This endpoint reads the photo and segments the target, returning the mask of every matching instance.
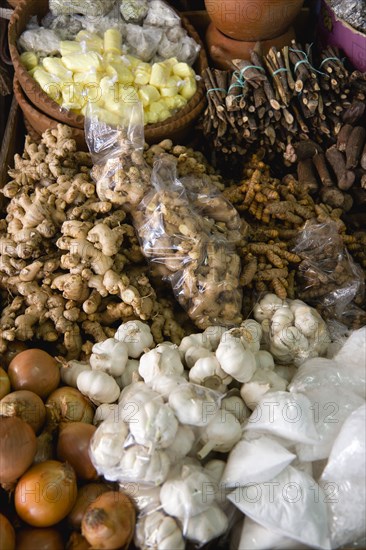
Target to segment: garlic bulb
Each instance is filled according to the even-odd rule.
[[[195,439],[195,435],[193,431],[189,426],[183,425],[179,425],[177,430],[176,435],[171,445],[167,448],[165,450],[169,457],[172,463],[176,463],[186,456],[192,449]]]
[[[213,353],[209,350],[208,349],[203,347],[204,346],[191,346],[186,352],[184,357],[185,363],[188,369],[191,369],[196,363],[199,359],[207,357],[212,357]]]
[[[206,427],[202,430],[200,439],[204,445],[204,446],[198,454],[198,458],[203,459],[212,451],[222,452],[224,453],[229,452],[240,439],[242,435],[241,425],[234,415],[227,411],[223,410],[219,410]]]
[[[169,447],[173,442],[176,436],[178,428],[178,422],[171,408],[167,405],[153,400],[140,405],[138,409],[131,419],[129,425],[130,431],[137,443],[147,447],[157,449]]]
[[[104,403],[100,405],[96,409],[93,420],[93,424],[97,426],[105,420],[109,419],[113,419],[114,421],[118,421],[119,417],[119,409],[117,404],[110,404]]]
[[[264,296],[254,307],[254,316],[257,321],[261,322],[265,319],[271,319],[276,310],[283,306],[284,301],[274,294],[269,293]]]
[[[175,413],[179,421],[183,424],[198,426],[204,426],[208,424],[218,408],[218,401],[217,396],[213,391],[197,385],[187,383],[180,386],[169,395],[169,404]]]
[[[156,376],[169,375],[182,376],[184,369],[177,346],[158,345],[157,347],[143,354],[140,359],[139,369],[139,373],[146,383],[150,384]]]
[[[181,385],[187,383],[187,379],[183,376],[161,375],[163,376],[158,376],[153,379],[150,383],[151,389],[158,393],[166,399],[167,399],[170,393],[176,389]]]
[[[134,501],[139,512],[143,515],[147,514],[149,515],[161,507],[160,496],[160,487],[156,486],[152,486],[145,485],[138,483],[124,482],[120,482],[119,485],[121,491],[129,495]]]
[[[203,357],[197,360],[194,365],[189,372],[189,380],[193,383],[204,385],[206,380],[210,378],[215,377],[219,378],[220,384],[227,385],[231,383],[232,379],[226,372],[222,370],[219,362],[212,352],[209,357]]]
[[[308,306],[300,300],[280,300],[270,293],[264,297],[254,309],[254,315],[256,319],[262,322],[263,337],[262,341],[273,356],[277,363],[286,364],[296,363],[297,366],[310,357],[320,356],[326,353],[330,340],[327,326],[316,310]]]
[[[157,450],[150,452],[146,447],[139,445],[134,445],[125,449],[119,465],[121,471],[126,481],[133,481],[155,485],[160,485],[164,482],[168,475],[170,467],[170,461],[167,454],[162,450]]]
[[[245,403],[241,397],[237,395],[229,395],[224,397],[221,403],[221,409],[229,412],[234,415],[241,425],[250,415],[250,412]]]
[[[139,365],[139,361],[132,359],[128,359],[124,370],[122,374],[115,378],[121,390],[134,382],[142,381],[138,371]]]
[[[216,350],[220,342],[222,335],[227,331],[227,327],[217,326],[210,326],[205,329],[203,333],[204,337],[207,338],[208,341],[213,352]]]
[[[138,548],[157,550],[185,550],[185,544],[181,530],[174,518],[165,515],[163,512],[157,511],[146,515],[137,520],[135,531],[135,543]]]
[[[253,376],[250,382],[243,384],[240,391],[241,396],[249,409],[254,410],[254,409],[265,394],[271,391],[285,391],[287,388],[287,380],[279,376],[275,371],[267,369],[258,369]]]
[[[181,475],[173,478],[169,478],[161,487],[160,498],[163,509],[166,514],[180,519],[185,520],[202,512],[210,507],[214,500],[214,496],[209,489],[212,484],[210,477],[201,470],[193,469],[183,466],[181,469]]]
[[[124,451],[124,443],[128,433],[128,426],[123,422],[118,422],[106,420],[98,427],[92,438],[90,445],[90,457],[95,467],[99,474],[104,475],[108,480],[108,469],[116,467],[121,461]]]
[[[62,366],[60,370],[61,379],[64,384],[76,388],[77,386],[77,378],[80,373],[84,371],[90,371],[91,369],[89,363],[76,361],[77,360],[72,360],[67,363],[67,366]]]
[[[257,367],[257,369],[268,369],[273,370],[275,367],[275,365],[273,357],[269,352],[264,350],[261,350],[256,353],[255,352],[255,356]]]
[[[77,380],[77,387],[79,391],[88,397],[94,404],[108,403],[112,403],[116,401],[120,394],[120,389],[113,377],[101,371],[84,371],[79,374]]]
[[[230,331],[228,331],[223,334],[221,341],[216,351],[216,356],[222,369],[236,380],[243,383],[249,381],[257,367],[255,357],[253,352],[245,349],[240,339],[235,336],[235,328]]]
[[[203,347],[212,352],[211,343],[208,337],[203,333],[195,333],[197,334],[192,334],[183,338],[179,346],[179,352],[183,358],[190,347]]]
[[[271,331],[272,335],[276,334],[276,333],[285,329],[292,326],[294,320],[294,316],[289,306],[286,304],[276,310],[271,319]]]
[[[93,370],[100,370],[115,377],[122,375],[126,366],[128,358],[128,350],[126,344],[113,338],[109,338],[105,340],[106,341],[95,343],[92,349],[92,354],[90,358],[90,365]]]
[[[114,338],[127,345],[128,352],[128,356],[135,359],[140,357],[142,353],[153,345],[153,339],[149,325],[138,320],[134,321],[129,321],[120,325],[115,334]]]
[[[240,334],[240,338],[243,345],[245,349],[252,351],[253,353],[258,352],[260,348],[260,344],[262,336],[262,332],[261,325],[253,319],[248,319],[243,321],[240,326],[237,330]]]
[[[205,544],[221,535],[227,531],[229,524],[228,519],[226,515],[217,504],[211,505],[211,507],[199,514],[189,518],[185,527],[184,535],[190,540],[194,541],[201,545]]]

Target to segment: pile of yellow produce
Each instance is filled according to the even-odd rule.
[[[41,60],[37,53],[28,51],[21,54],[21,60],[23,64],[42,89],[46,93],[63,108],[82,115],[86,115],[88,103],[93,106],[93,114],[103,121],[111,125],[120,123],[127,107],[141,100],[144,108],[144,124],[163,122],[179,109],[183,108],[196,92],[197,88],[195,71],[186,63],[180,62],[174,57],[160,62],[146,63],[134,56],[122,54],[122,37],[119,30],[111,28],[105,31],[103,38],[93,33],[83,30],[77,34],[75,40],[60,41],[60,57],[45,57]]]

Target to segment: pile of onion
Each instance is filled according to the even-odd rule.
[[[15,550],[15,532],[12,526],[7,518],[2,514],[0,514],[0,546],[1,550]]]
[[[15,505],[16,511],[20,518],[28,524],[37,527],[47,527],[55,525],[65,518],[71,511],[75,503],[77,496],[77,488],[75,472],[70,465],[53,460],[49,460],[33,466],[21,477],[16,487],[15,494]]]
[[[68,462],[74,469],[79,480],[80,479],[90,481],[96,479],[98,475],[90,459],[89,452],[90,441],[96,430],[96,426],[80,422],[72,422],[61,426],[57,446],[57,456],[59,460]]]
[[[28,390],[33,392],[43,399],[46,399],[58,386],[60,382],[60,369],[55,359],[45,351],[38,349],[29,349],[19,353],[14,357],[9,365],[8,374],[12,388],[15,390]]]
[[[36,437],[33,429],[25,422],[19,418],[15,417],[0,417],[0,484],[5,485],[10,484],[16,481],[29,467],[32,463],[37,449]]]
[[[129,544],[133,537],[136,519],[136,513],[133,503],[127,495],[121,492],[115,491],[109,491],[100,495],[87,509],[82,520],[82,534],[93,548],[97,548],[101,550],[116,550]]]
[[[33,429],[36,434],[40,431],[44,424],[46,416],[46,411],[45,406],[41,398],[33,392],[26,390],[21,390],[9,393],[0,400],[0,416],[16,416],[29,424]]]

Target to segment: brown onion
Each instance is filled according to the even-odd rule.
[[[57,456],[59,460],[67,462],[73,467],[78,478],[89,481],[93,480],[98,478],[98,474],[90,459],[89,452],[90,441],[96,430],[96,426],[80,422],[75,422],[63,425],[59,434],[57,446]]]
[[[1,399],[8,394],[11,390],[10,381],[8,376],[6,372],[3,368],[0,367],[0,399]]]
[[[39,349],[30,349],[21,352],[14,357],[9,366],[8,373],[10,379],[11,385],[14,390],[27,390],[32,391],[43,399],[47,398],[58,386],[60,382],[60,369],[55,359],[50,355],[44,351]]]
[[[83,516],[87,508],[104,492],[110,491],[110,487],[108,485],[101,483],[90,483],[85,485],[79,489],[76,502],[68,517],[68,521],[72,528],[80,530]]]
[[[16,541],[17,543],[16,550],[64,550],[64,543],[60,532],[56,529],[48,528],[40,529],[34,528],[36,529],[23,529],[17,533]]]
[[[35,455],[37,446],[35,433],[31,427],[24,421],[16,417],[0,417],[0,484],[6,484],[15,482],[29,467],[32,463]]]
[[[11,524],[7,518],[2,514],[0,514],[0,550],[15,550],[15,532]]]
[[[47,400],[46,404],[49,409],[53,410],[60,421],[65,422],[80,422],[92,424],[94,416],[94,408],[90,401],[78,390],[71,387],[66,386],[59,388],[52,393]]]
[[[115,491],[109,491],[99,496],[88,508],[83,516],[82,525],[82,534],[93,547],[103,550],[115,550],[128,545],[133,537],[136,519],[136,515],[134,505],[128,496],[121,492]]]
[[[87,550],[92,549],[90,545],[87,541],[80,533],[74,532],[72,532],[70,537],[66,546],[66,550]]]
[[[0,402],[0,415],[5,416],[17,416],[30,425],[36,433],[41,429],[45,421],[46,415],[46,410],[43,402],[41,398],[33,392],[26,390],[20,390],[7,394]]]
[[[77,494],[77,489],[75,472],[70,465],[56,461],[50,460],[31,467],[21,478],[16,486],[15,495],[15,505],[16,511],[21,519],[30,525],[37,527],[48,527],[57,524],[69,514],[75,503]]]

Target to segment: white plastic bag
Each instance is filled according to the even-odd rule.
[[[305,394],[311,402],[314,421],[319,437],[319,441],[315,445],[303,444],[299,444],[296,449],[300,460],[309,461],[314,461],[328,458],[334,442],[345,420],[352,412],[363,404],[364,400],[353,392],[341,387],[324,386],[323,387],[313,388],[305,392]]]
[[[274,439],[265,435],[258,434],[258,438],[244,439],[237,443],[230,453],[228,459],[222,478],[222,484],[227,488],[233,488],[244,485],[264,482],[270,480],[277,475],[291,463],[295,459],[295,455],[290,452]]]
[[[275,392],[264,395],[247,422],[243,431],[257,431],[284,438],[293,442],[315,444],[320,440],[314,424],[312,409],[312,403],[305,395],[286,392]]]
[[[304,393],[315,388],[334,387],[339,387],[343,389],[350,390],[365,399],[365,386],[362,380],[362,374],[355,369],[345,361],[335,361],[335,359],[329,359],[317,357],[308,360],[301,365],[289,385],[289,390],[293,392],[300,392]]]
[[[138,25],[128,24],[126,27],[127,37],[130,53],[145,62],[149,62],[153,58],[157,51],[162,35],[162,31],[157,28],[142,27]]]
[[[366,474],[365,460],[366,454],[366,404],[364,404],[352,412],[344,423],[336,440],[333,445],[327,465],[322,474],[322,479],[336,481],[343,479],[366,480]]]
[[[366,327],[362,327],[362,328],[353,332],[346,341],[339,352],[334,356],[334,360],[351,376],[358,380],[360,394],[366,399]]]
[[[268,529],[252,520],[248,515],[244,520],[239,543],[235,550],[283,550],[287,549],[292,550],[299,550],[308,547],[294,540],[277,533],[275,531]]]
[[[144,25],[148,26],[161,27],[173,27],[180,23],[180,19],[176,12],[162,0],[150,0],[149,5],[149,9],[146,17],[144,21]]]
[[[276,477],[272,481],[238,488],[228,496],[229,500],[245,514],[259,524],[284,536],[292,538],[304,544],[327,550],[331,548],[327,526],[328,526],[327,510],[323,491],[310,476],[289,466]]]

